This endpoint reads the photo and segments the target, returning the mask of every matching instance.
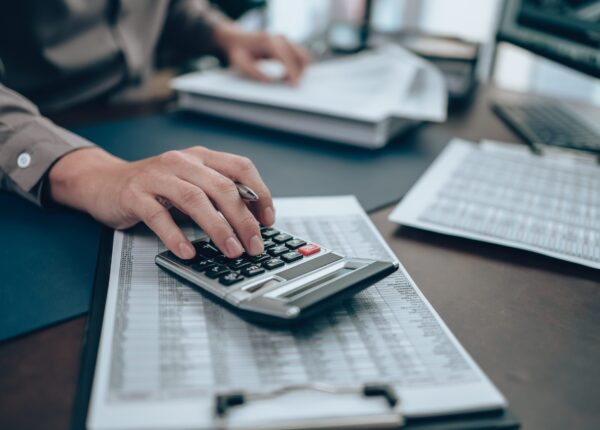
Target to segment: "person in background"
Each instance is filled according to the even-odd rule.
[[[12,191],[41,206],[60,204],[87,212],[97,220],[117,229],[124,229],[143,221],[155,232],[169,249],[181,258],[188,259],[196,255],[193,246],[173,220],[168,209],[172,205],[192,218],[229,258],[237,257],[244,252],[255,255],[264,251],[258,223],[270,225],[276,220],[271,195],[252,162],[246,158],[197,146],[180,151],[171,151],[141,161],[127,162],[108,153],[87,140],[56,125],[43,116],[118,93],[126,87],[143,83],[158,55],[181,61],[205,54],[212,54],[227,59],[230,65],[254,79],[265,82],[270,80],[256,67],[255,60],[263,58],[275,58],[285,66],[287,82],[295,85],[310,58],[305,50],[280,36],[242,30],[220,13],[199,0],[20,0],[2,3],[0,14],[0,189]],[[247,204],[240,198],[234,180],[249,185],[259,196],[259,202]]]

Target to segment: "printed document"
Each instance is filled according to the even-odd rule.
[[[215,392],[240,389],[256,392],[299,383],[324,382],[344,387],[360,385],[367,382],[393,383],[401,399],[403,413],[410,417],[504,408],[505,400],[458,342],[416,286],[404,268],[329,311],[292,329],[271,329],[249,323],[154,265],[154,256],[166,248],[146,227],[138,226],[126,232],[115,232],[108,293],[87,425],[94,429],[159,428],[210,428],[214,426],[211,409]],[[349,256],[397,260],[354,197],[332,197],[276,199],[277,226]],[[270,415],[293,418],[302,403],[315,403],[312,396],[296,397],[292,400],[274,400],[259,417],[253,416],[244,419],[268,420]],[[313,414],[326,416],[336,409],[347,416],[361,412],[361,403],[341,409],[334,398],[313,404]],[[192,240],[200,231],[190,226],[184,230]]]
[[[600,166],[593,161],[569,155],[535,155],[526,146],[488,141],[481,144],[455,139],[445,149],[391,214],[390,220],[406,225],[442,233],[524,249],[595,268],[600,268]]]
[[[447,93],[442,75],[434,66],[400,46],[386,45],[370,51],[313,64],[307,68],[299,84],[293,87],[285,83],[260,83],[244,77],[234,70],[215,70],[188,74],[174,79],[171,85],[176,91],[219,98],[329,115],[361,121],[378,122],[393,116],[409,119],[440,121],[446,120]],[[273,70],[280,68],[272,60],[263,62],[262,67],[265,73],[274,77],[282,74]]]

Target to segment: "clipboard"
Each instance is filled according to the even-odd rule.
[[[304,384],[286,387],[268,392],[239,391],[215,393],[213,410],[214,414],[215,429],[224,430],[272,430],[276,429],[291,430],[316,429],[388,429],[395,428],[403,430],[481,430],[490,429],[501,430],[518,429],[521,425],[508,410],[502,410],[419,418],[404,417],[402,413],[402,400],[391,386],[380,381],[355,387],[340,387],[327,384]],[[102,232],[94,281],[94,285],[83,345],[79,376],[71,423],[71,430],[85,430],[92,389],[109,281],[114,230],[105,227]],[[240,410],[247,414],[252,412],[251,408],[282,396],[289,395],[302,390],[307,390],[327,396],[346,396],[354,402],[359,400],[373,403],[372,413],[361,417],[346,417],[328,420],[305,418],[301,420],[290,421],[285,419],[258,426],[240,421]]]

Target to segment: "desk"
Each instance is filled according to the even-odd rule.
[[[506,396],[514,413],[522,421],[524,429],[593,429],[600,423],[600,278],[598,271],[524,252],[400,227],[388,221],[387,217],[392,207],[372,213],[371,218],[423,292],[467,350]],[[68,427],[78,375],[80,353],[85,325],[84,316],[0,345],[0,428],[5,430],[30,428],[63,429]],[[452,112],[447,124],[433,126],[450,135],[476,140],[483,137],[511,141],[519,141],[488,109],[488,102],[499,90],[483,87],[471,105]]]

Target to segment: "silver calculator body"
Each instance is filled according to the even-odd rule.
[[[285,323],[301,320],[337,302],[358,292],[397,270],[398,263],[346,257],[314,243],[309,242],[276,229],[262,227],[265,250],[259,257],[243,256],[238,259],[227,259],[206,236],[192,242],[198,252],[193,260],[181,260],[168,250],[159,254],[155,258],[156,264],[218,298],[243,317],[259,322]]]

